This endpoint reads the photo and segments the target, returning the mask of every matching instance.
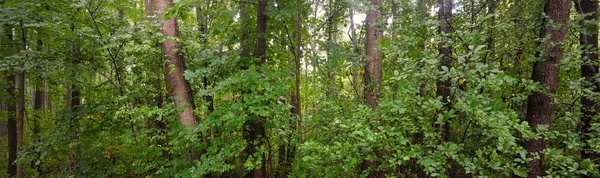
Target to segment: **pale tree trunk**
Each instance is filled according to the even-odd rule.
[[[366,19],[367,32],[366,39],[366,51],[368,58],[366,62],[363,80],[365,85],[364,92],[364,97],[368,105],[375,111],[378,107],[378,100],[380,96],[380,90],[382,77],[381,64],[381,58],[382,54],[376,43],[382,38],[382,31],[379,23],[382,23],[379,0],[370,0],[370,8],[368,11]],[[376,170],[381,161],[377,160],[373,161],[368,160],[364,160],[361,166],[362,170],[371,169],[367,177],[371,178],[374,177],[381,177],[383,176],[381,172]],[[374,122],[374,118],[369,120]]]
[[[599,68],[598,65],[598,26],[595,22],[598,18],[598,2],[594,0],[575,0],[575,7],[579,14],[586,15],[584,19],[581,23],[579,41],[580,39],[580,45],[583,50],[582,55],[583,63],[581,66],[581,75],[584,79],[584,84],[582,85],[596,93],[600,93],[600,82],[595,77],[598,73]],[[592,147],[586,142],[590,140],[592,132],[591,127],[593,118],[597,115],[598,106],[594,100],[586,93],[581,100],[582,107],[581,110],[583,114],[579,125],[580,137],[584,144],[581,153],[581,158],[584,159],[597,160],[594,162],[598,165],[599,161],[597,159],[600,155],[594,152]],[[591,31],[585,27],[593,27]],[[583,177],[592,177],[587,175]]]
[[[167,62],[164,67],[166,72],[170,90],[170,94],[175,97],[174,101],[176,108],[183,108],[183,111],[179,111],[178,115],[180,123],[190,128],[195,126],[196,122],[196,118],[193,112],[195,106],[192,98],[190,85],[184,78],[183,73],[185,70],[185,64],[181,48],[173,38],[178,37],[178,26],[176,18],[164,19],[160,24],[160,31],[167,39],[162,44],[162,53]],[[154,8],[158,17],[162,17],[168,8],[172,7],[172,0],[154,0]]]
[[[532,74],[532,79],[542,85],[546,91],[544,92],[535,92],[529,96],[526,119],[534,132],[537,132],[537,128],[541,125],[550,126],[552,117],[554,99],[550,96],[556,92],[558,81],[559,65],[563,55],[563,48],[567,32],[567,24],[569,19],[570,5],[570,0],[547,0],[546,3],[547,10],[546,14],[548,14],[552,23],[547,25],[542,26],[540,36],[543,37],[550,34],[550,39],[544,39],[540,45],[544,49],[540,60],[534,63]],[[528,140],[524,145],[529,154],[528,156],[533,159],[528,165],[531,170],[528,176],[532,178],[544,175],[543,161],[544,157],[541,152],[545,147],[545,138]],[[539,158],[534,157],[539,154]],[[548,95],[544,94],[548,91]]]
[[[381,17],[381,13],[379,10],[379,0],[370,0],[372,9],[370,9],[366,19],[367,31],[366,47],[367,53],[368,58],[365,65],[364,81],[365,85],[365,91],[364,96],[367,103],[372,109],[376,109],[378,106],[378,100],[380,93],[380,88],[382,76],[381,65],[381,52],[377,46],[377,41],[382,38],[382,32],[380,28]]]

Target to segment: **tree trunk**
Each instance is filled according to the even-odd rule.
[[[166,19],[160,23],[160,30],[163,35],[169,39],[162,42],[162,53],[167,62],[164,67],[168,76],[167,79],[170,86],[170,94],[175,97],[174,101],[176,108],[184,108],[183,111],[179,111],[178,114],[179,120],[184,126],[191,127],[195,126],[196,118],[193,112],[195,106],[192,98],[190,85],[184,78],[183,73],[185,70],[185,64],[182,52],[180,47],[174,39],[178,36],[178,26],[176,18],[169,19]],[[154,0],[154,6],[157,16],[162,17],[162,16],[168,8],[172,7],[172,0]]]
[[[449,34],[451,30],[453,1],[451,0],[437,0],[440,7],[438,12],[438,16],[440,23],[439,31],[442,38],[438,45],[438,51],[441,56],[439,67],[439,71],[443,71],[444,68],[449,70],[451,67],[451,62],[452,48],[447,42],[451,40]],[[441,96],[444,104],[444,109],[448,111],[452,106],[450,95],[450,78],[438,80],[437,85],[437,90],[436,92],[437,96]],[[442,134],[443,140],[448,140],[450,137],[450,129],[449,122],[445,121],[443,128],[443,132]]]
[[[7,76],[8,87],[6,87],[6,92],[11,96],[9,100],[4,103],[6,103],[7,113],[8,147],[8,167],[7,172],[10,177],[16,176],[17,168],[16,164],[13,164],[17,157],[17,131],[16,110],[15,99],[16,99],[14,91],[16,82],[15,83],[16,76],[14,74]]]
[[[245,124],[245,137],[248,143],[246,149],[246,153],[248,156],[253,155],[257,152],[259,148],[263,145],[265,136],[266,136],[264,124],[266,118],[262,117],[250,117]],[[260,59],[256,65],[261,66],[266,63],[266,22],[267,18],[265,12],[267,5],[267,0],[257,0],[258,4],[257,15],[257,33],[256,50],[255,57]],[[245,175],[246,178],[263,178],[267,177],[266,166],[266,158],[265,153],[261,154],[261,165],[259,168],[252,170]]]
[[[580,14],[585,15],[584,21],[581,22],[581,29],[579,38],[581,47],[583,51],[582,54],[583,63],[581,66],[581,75],[584,79],[584,83],[583,86],[590,89],[595,93],[600,93],[600,82],[593,77],[598,74],[599,67],[598,66],[598,26],[595,22],[598,18],[598,2],[594,0],[575,0],[575,7]],[[581,139],[584,143],[581,153],[581,158],[584,159],[596,160],[595,164],[599,163],[597,159],[600,155],[592,151],[594,149],[586,142],[591,139],[590,134],[592,133],[591,128],[592,120],[597,114],[598,107],[593,99],[587,94],[581,99],[582,106],[581,110],[583,114],[579,127]],[[590,31],[586,31],[586,27],[592,27]]]
[[[16,80],[18,93],[17,108],[17,142],[16,146],[17,152],[17,158],[22,156],[22,150],[24,134],[25,102],[25,71],[20,71],[17,75],[17,82]],[[28,49],[26,44],[27,38],[27,29],[23,25],[21,22],[21,53]],[[23,164],[17,164],[17,169],[16,178],[23,178]]]
[[[544,39],[542,43],[543,53],[540,61],[535,62],[532,73],[532,79],[537,82],[540,82],[548,94],[540,92],[535,92],[529,96],[526,119],[534,132],[537,132],[538,125],[544,125],[549,128],[551,123],[553,108],[553,103],[554,99],[550,96],[556,92],[558,81],[559,65],[563,55],[563,47],[567,32],[567,25],[569,18],[570,0],[546,0],[547,12],[553,24],[543,25],[541,31],[540,36],[545,38],[546,34],[550,35],[550,39]],[[545,138],[528,140],[525,144],[525,148],[529,153],[529,157],[533,158],[528,165],[531,170],[528,176],[532,178],[544,175],[544,171],[541,152],[545,147]],[[539,158],[535,158],[534,155],[539,155]],[[553,28],[553,26],[559,26],[559,28]]]
[[[44,83],[45,79],[41,76],[38,77],[37,85],[35,87],[34,103],[33,110],[34,108],[33,127],[33,131],[34,141],[35,145],[39,145],[41,142],[40,129],[40,125],[39,123],[43,116],[45,112],[44,106],[45,104],[45,97],[46,93],[44,89]],[[41,164],[40,153],[39,149],[34,149],[34,154],[35,158],[31,163],[31,168],[37,171],[38,175],[43,175],[40,165],[35,163],[39,159]],[[37,50],[40,51],[43,44],[42,40],[38,39],[37,42]]]
[[[206,36],[208,31],[207,26],[207,18],[206,16],[202,14],[202,9],[199,5],[197,8],[196,6],[196,19],[198,24],[199,38],[199,39],[202,44],[206,43],[206,39],[205,34]],[[212,94],[207,94],[203,96],[204,102],[208,103],[208,107],[207,114],[208,115],[214,111],[214,99]],[[204,74],[203,79],[202,77],[204,89],[208,89],[212,83],[210,79],[209,74]],[[204,66],[209,68],[209,62],[205,62]]]
[[[380,88],[382,76],[381,65],[381,51],[377,47],[377,41],[382,38],[382,32],[380,28],[380,24],[377,24],[380,19],[381,15],[379,8],[379,0],[370,0],[372,8],[367,15],[366,22],[367,28],[366,47],[368,59],[365,65],[364,81],[365,85],[365,99],[370,107],[375,110],[378,106],[378,100],[380,93]]]
[[[378,106],[378,99],[380,95],[380,89],[382,76],[381,65],[381,51],[377,48],[377,43],[382,37],[382,31],[380,27],[381,16],[379,0],[370,0],[371,9],[368,12],[366,19],[367,32],[366,39],[366,51],[368,58],[365,65],[364,80],[365,87],[364,96],[367,103],[373,110],[376,110]],[[361,166],[363,170],[372,169],[376,169],[379,164],[379,161],[364,160]],[[371,178],[376,177],[381,177],[383,176],[381,172],[376,170],[371,170],[367,177]]]

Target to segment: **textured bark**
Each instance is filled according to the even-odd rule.
[[[248,156],[253,155],[257,152],[259,148],[263,145],[265,136],[266,136],[264,125],[266,118],[261,117],[253,116],[247,120],[245,124],[245,131],[244,136],[248,143],[246,149],[246,153]],[[257,66],[261,66],[266,63],[266,22],[267,18],[265,12],[267,5],[267,0],[257,0],[258,4],[257,15],[257,36],[255,57],[259,59]],[[261,166],[249,172],[244,176],[247,178],[263,178],[267,177],[266,166],[267,163],[265,153],[261,153]]]
[[[39,145],[41,142],[40,130],[40,126],[39,122],[43,117],[45,110],[44,106],[45,106],[46,101],[45,97],[46,93],[44,89],[44,83],[45,79],[41,76],[38,76],[37,79],[38,80],[35,87],[34,101],[33,106],[34,111],[33,124],[33,131],[34,141],[35,145]],[[41,159],[41,153],[39,149],[34,149],[33,154],[35,158],[32,161],[30,167],[38,173],[38,175],[43,175],[42,169],[40,164],[36,164],[35,162]],[[41,51],[43,44],[42,40],[38,39],[37,42],[37,51]]]
[[[492,16],[490,20],[490,28],[488,37],[487,42],[488,42],[487,47],[490,52],[489,53],[489,57],[491,61],[494,61],[496,52],[495,47],[494,31],[495,21],[496,1],[494,0],[488,2],[488,14]],[[502,67],[502,61],[500,61],[500,67]]]
[[[598,26],[595,22],[598,18],[598,2],[594,0],[575,0],[575,7],[580,14],[586,15],[584,21],[581,22],[581,30],[579,38],[581,46],[584,50],[582,54],[583,63],[581,66],[581,75],[584,79],[584,84],[582,85],[596,93],[600,93],[600,82],[593,77],[598,74],[599,67],[598,66]],[[594,149],[588,144],[584,142],[590,141],[592,119],[597,115],[598,107],[594,100],[586,94],[581,100],[582,107],[581,110],[583,115],[579,124],[580,136],[582,141],[585,143],[583,147],[581,153],[581,158],[584,159],[596,160],[596,164],[600,163],[597,159],[600,155],[592,151]],[[586,31],[586,27],[592,27],[591,30]],[[583,176],[587,178],[592,176]]]
[[[185,64],[182,52],[180,47],[174,39],[178,36],[178,26],[176,18],[169,19],[166,19],[160,23],[160,31],[167,39],[162,44],[162,53],[167,62],[164,67],[166,72],[170,90],[170,94],[175,97],[174,101],[176,108],[183,108],[183,111],[178,111],[178,115],[180,123],[187,127],[191,127],[195,126],[196,118],[193,112],[195,106],[192,98],[190,85],[184,78],[183,73],[185,70]],[[172,7],[172,0],[154,0],[154,7],[158,17],[162,16],[168,8]]]
[[[532,78],[534,81],[538,82],[546,89],[545,92],[536,92],[529,96],[526,119],[534,132],[537,132],[538,126],[543,125],[550,126],[552,117],[554,99],[550,96],[556,92],[558,81],[559,65],[563,55],[563,47],[567,32],[567,25],[569,18],[570,0],[546,0],[547,13],[553,23],[551,24],[542,26],[540,36],[545,38],[546,34],[550,35],[550,39],[544,39],[541,44],[543,49],[541,60],[536,62],[533,67]],[[525,143],[525,147],[531,157],[538,154],[540,158],[533,158],[528,165],[531,170],[528,177],[544,176],[543,157],[540,152],[545,148],[545,138],[529,140]],[[552,26],[559,26],[553,29]]]
[[[9,75],[6,79],[9,84],[6,88],[6,92],[11,96],[9,100],[4,103],[6,103],[7,113],[8,147],[8,167],[7,172],[10,177],[16,176],[17,168],[16,164],[13,164],[17,157],[17,129],[16,114],[16,110],[15,97],[16,99],[15,90],[15,83],[16,75]]]
[[[381,52],[376,43],[381,39],[383,34],[379,23],[382,23],[379,0],[370,0],[371,9],[368,12],[366,19],[367,32],[366,39],[366,51],[368,58],[365,64],[365,70],[363,80],[365,85],[364,94],[365,99],[368,105],[375,111],[378,107],[378,100],[380,96],[380,91],[382,75],[381,66]],[[364,160],[361,166],[362,170],[372,169],[376,169],[379,164],[378,160],[374,161]],[[371,170],[367,177],[371,178],[383,176],[381,172],[376,170]]]
[[[378,106],[378,100],[380,93],[380,88],[382,75],[381,66],[381,52],[377,46],[377,41],[382,38],[382,31],[379,26],[381,25],[377,23],[381,22],[381,13],[379,9],[379,0],[370,0],[372,8],[367,15],[366,22],[367,27],[366,48],[368,59],[365,65],[364,81],[365,85],[365,92],[364,97],[368,104],[372,109],[376,109]]]
[[[17,157],[21,157],[21,155],[23,144],[24,133],[25,103],[25,71],[20,71],[17,75],[17,81],[16,81],[18,93],[17,106],[17,142],[16,146],[17,152]],[[27,50],[27,28],[24,27],[22,22],[21,24],[21,46],[20,50],[23,51]],[[16,178],[23,178],[23,164],[17,164],[17,169]]]
[[[438,45],[438,51],[441,56],[439,67],[440,72],[444,68],[450,69],[451,65],[452,47],[446,43],[451,40],[449,34],[451,30],[453,1],[451,0],[437,0],[440,7],[438,14],[438,18],[440,22],[439,32],[442,38]],[[437,96],[441,96],[444,104],[444,110],[450,110],[452,106],[450,95],[450,88],[451,86],[449,77],[446,79],[441,79],[437,81],[437,88],[436,92]],[[443,126],[443,132],[442,134],[443,140],[448,140],[450,137],[450,132],[449,123],[450,122],[446,121]]]
[[[257,0],[258,2],[257,17],[257,38],[256,53],[256,57],[260,59],[258,63],[259,66],[265,63],[266,61],[266,30],[266,23],[267,17],[265,12],[267,4],[267,0]]]

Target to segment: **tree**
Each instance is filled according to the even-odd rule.
[[[552,120],[553,108],[553,103],[554,99],[551,95],[555,93],[558,85],[559,64],[563,56],[563,48],[565,40],[567,36],[567,24],[569,19],[570,5],[570,0],[546,0],[545,11],[552,23],[543,23],[540,34],[543,40],[540,45],[543,49],[540,60],[534,63],[532,74],[532,79],[541,84],[544,88],[544,92],[535,92],[529,96],[528,101],[526,119],[531,129],[537,133],[540,126],[545,127],[549,129]],[[544,175],[543,159],[544,155],[540,152],[546,147],[546,138],[542,138],[529,140],[525,143],[525,147],[532,159],[528,164],[530,171],[528,177],[532,178]]]
[[[196,123],[196,117],[193,112],[195,106],[192,98],[190,85],[184,78],[183,73],[185,70],[185,64],[184,57],[179,46],[174,38],[177,38],[178,34],[178,25],[176,17],[173,17],[160,22],[160,31],[167,39],[162,42],[162,47],[163,57],[168,60],[164,67],[168,77],[167,78],[169,84],[170,94],[174,97],[174,103],[177,108],[182,108],[183,111],[178,112],[179,121],[186,127],[193,127]],[[157,16],[162,17],[165,13],[167,9],[173,5],[171,0],[154,0],[154,6]]]
[[[450,33],[452,29],[452,16],[453,0],[438,0],[439,9],[438,14],[438,20],[440,21],[439,32],[441,36],[442,40],[438,43],[438,52],[441,57],[439,65],[439,70],[442,72],[448,72],[451,67],[452,57],[452,46],[447,43],[451,40],[450,37]],[[450,96],[450,79],[446,77],[441,77],[437,82],[437,88],[436,92],[437,96],[442,98],[442,103],[444,103],[444,108],[447,112],[452,108],[452,104]],[[442,134],[443,140],[448,141],[450,137],[450,125],[448,121],[444,122]]]
[[[364,81],[365,87],[364,96],[367,103],[372,110],[376,110],[378,106],[378,100],[380,96],[380,90],[382,78],[381,61],[381,52],[376,43],[384,36],[381,29],[380,30],[381,16],[379,0],[370,0],[370,9],[367,14],[366,21],[367,30],[366,41],[366,51],[368,58],[365,64]],[[377,167],[379,163],[378,161],[365,160],[362,166],[363,170],[370,168],[372,169]],[[382,177],[381,173],[378,171],[373,171],[369,173],[368,177]],[[375,121],[375,119],[371,119],[371,121]]]
[[[598,2],[591,0],[575,0],[575,7],[579,14],[584,15],[584,19],[581,23],[579,39],[580,43],[580,48],[583,50],[582,55],[583,62],[581,66],[581,74],[586,88],[590,88],[595,93],[600,93],[600,82],[595,77],[598,73],[599,68],[598,65],[598,25],[594,22],[598,20]],[[587,143],[590,139],[592,134],[591,127],[593,118],[597,115],[598,106],[590,94],[587,94],[582,97],[581,102],[582,106],[581,110],[583,114],[579,126],[581,139],[584,143],[581,153],[581,158],[593,160],[597,159],[599,155],[592,150],[591,143]]]
[[[255,57],[259,59],[257,66],[261,66],[265,64],[267,59],[266,53],[266,49],[267,45],[266,38],[267,17],[266,14],[267,0],[257,0],[258,6],[257,10],[256,35],[256,48]],[[264,123],[266,118],[262,117],[252,117],[247,120],[245,126],[245,137],[248,143],[246,150],[246,155],[254,155],[263,144],[266,133]],[[268,176],[266,168],[267,165],[265,153],[261,153],[260,167],[254,169],[245,175],[246,178],[263,178]],[[244,49],[241,51],[244,52]]]
[[[17,143],[16,147],[17,151],[17,157],[22,157],[22,151],[24,135],[24,129],[25,107],[25,71],[23,70],[18,73],[16,77],[17,81],[16,81],[18,93],[17,106]],[[24,53],[27,49],[27,28],[25,28],[23,22],[21,22],[21,53]],[[16,178],[23,178],[23,164],[19,163],[17,165],[17,169]]]

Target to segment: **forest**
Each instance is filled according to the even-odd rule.
[[[600,25],[597,0],[0,0],[0,177],[14,178],[33,177],[96,177],[269,178],[292,177],[358,178],[497,177],[600,177],[600,86],[598,36]]]

